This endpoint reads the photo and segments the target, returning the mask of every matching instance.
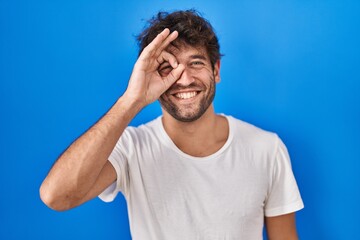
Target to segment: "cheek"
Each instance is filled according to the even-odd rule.
[[[161,102],[159,103],[167,101],[169,98],[167,94],[165,93],[167,92],[164,93],[160,96],[158,100]]]
[[[214,89],[215,87],[216,82],[215,81],[215,76],[212,74],[207,74],[206,77],[205,75],[203,79],[205,80],[203,82],[207,89],[210,90]]]

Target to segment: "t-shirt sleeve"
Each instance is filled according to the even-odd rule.
[[[128,162],[130,151],[131,139],[129,131],[129,128],[127,128],[122,135],[116,144],[108,159],[113,166],[115,170],[117,175],[117,179],[101,193],[98,197],[105,202],[109,202],[113,201],[119,192],[122,192],[125,196],[127,191],[129,182],[129,175]]]
[[[277,150],[275,154],[271,176],[270,188],[267,199],[265,205],[265,216],[269,217],[281,215],[294,212],[299,210],[303,208],[304,206],[292,169],[292,168],[288,152],[283,142],[278,138]]]

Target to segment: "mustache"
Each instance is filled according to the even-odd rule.
[[[194,82],[190,84],[185,86],[182,85],[177,83],[175,83],[165,92],[177,91],[186,89],[190,88],[199,89],[204,89],[204,86],[201,84]]]

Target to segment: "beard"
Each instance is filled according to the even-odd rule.
[[[210,85],[207,89],[204,84],[195,83],[195,82],[186,87],[183,87],[175,84],[166,92],[159,98],[159,101],[164,110],[177,120],[183,122],[191,122],[196,120],[200,118],[206,111],[212,103],[215,96],[215,81],[213,76],[210,80]],[[181,105],[174,102],[167,97],[167,92],[177,90],[183,90],[187,88],[193,88],[191,87],[205,89],[197,94],[203,94],[202,98],[200,99],[198,103],[193,103]]]

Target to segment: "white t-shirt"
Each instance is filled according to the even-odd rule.
[[[215,153],[206,157],[193,157],[181,151],[172,141],[163,127],[161,117],[138,127],[128,127],[119,140],[109,158],[117,173],[117,180],[98,196],[103,200],[108,202],[113,200],[119,191],[125,196],[127,203],[131,233],[134,240],[186,240],[261,240],[264,221],[264,216],[275,216],[293,212],[303,208],[303,204],[292,170],[286,147],[276,134],[265,131],[230,116],[226,116],[229,123],[229,136],[223,147]]]

